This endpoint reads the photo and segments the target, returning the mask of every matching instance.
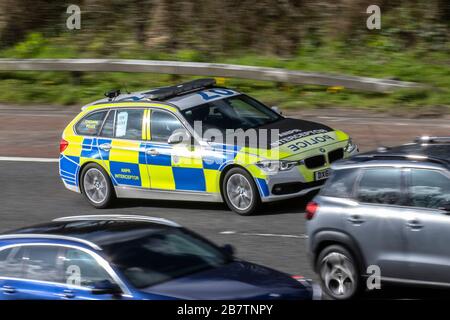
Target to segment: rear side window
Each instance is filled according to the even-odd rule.
[[[76,125],[75,129],[77,133],[77,134],[81,135],[90,136],[97,136],[100,130],[104,119],[107,113],[107,111],[102,111],[100,112],[96,112],[87,116],[84,118]]]
[[[0,276],[5,277],[22,278],[23,272],[23,255],[24,249],[20,247],[16,247],[12,248],[6,249],[0,252]]]
[[[333,197],[348,198],[352,197],[353,187],[357,177],[359,170],[351,169],[343,169],[341,170],[335,170],[327,181],[323,187],[320,192],[321,195]]]
[[[27,246],[26,249],[24,264],[24,274],[23,278],[33,280],[55,282],[63,282],[61,265],[62,261],[60,253],[61,249],[60,247],[50,246]]]
[[[112,138],[114,134],[114,126],[115,114],[115,110],[111,110],[108,114],[108,115],[103,125],[102,132],[101,130],[100,136],[105,137]]]
[[[114,136],[117,138],[135,140],[143,140],[142,133],[144,110],[128,109],[130,110],[118,110],[116,113],[115,127],[114,132]]]
[[[367,169],[363,171],[356,194],[357,198],[360,202],[369,203],[381,204],[398,205],[402,205],[402,173],[400,169],[394,168],[377,168],[375,169]]]

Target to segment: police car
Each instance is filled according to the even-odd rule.
[[[64,130],[60,146],[60,176],[66,188],[84,195],[88,202],[97,208],[106,208],[117,198],[134,198],[220,202],[225,201],[229,208],[241,215],[253,214],[262,203],[299,196],[319,188],[328,177],[330,164],[335,161],[353,155],[358,149],[347,134],[318,123],[284,117],[275,110],[244,94],[227,88],[217,86],[214,79],[199,79],[175,86],[158,88],[142,92],[122,94],[118,91],[110,91],[105,98],[83,107],[81,112]]]

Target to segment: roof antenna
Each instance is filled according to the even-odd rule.
[[[112,101],[121,94],[121,92],[118,88],[118,90],[111,90],[107,92],[104,95],[110,100],[108,101]]]

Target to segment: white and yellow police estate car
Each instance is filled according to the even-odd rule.
[[[303,195],[320,187],[329,174],[330,163],[357,153],[357,147],[345,133],[314,122],[283,117],[279,113],[246,95],[230,89],[216,86],[214,79],[200,79],[170,87],[164,87],[138,93],[122,94],[118,91],[110,91],[105,98],[83,107],[82,111],[64,130],[60,146],[60,176],[66,188],[82,194],[95,207],[104,208],[110,205],[115,198],[132,198],[186,200],[218,202],[225,201],[230,208],[239,214],[246,215],[253,213],[261,203]]]

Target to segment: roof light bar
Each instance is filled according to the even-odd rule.
[[[172,97],[178,96],[178,95],[194,91],[201,89],[212,87],[216,85],[215,79],[199,79],[173,86],[165,87],[154,90],[148,93],[145,97],[151,100],[165,100]]]

